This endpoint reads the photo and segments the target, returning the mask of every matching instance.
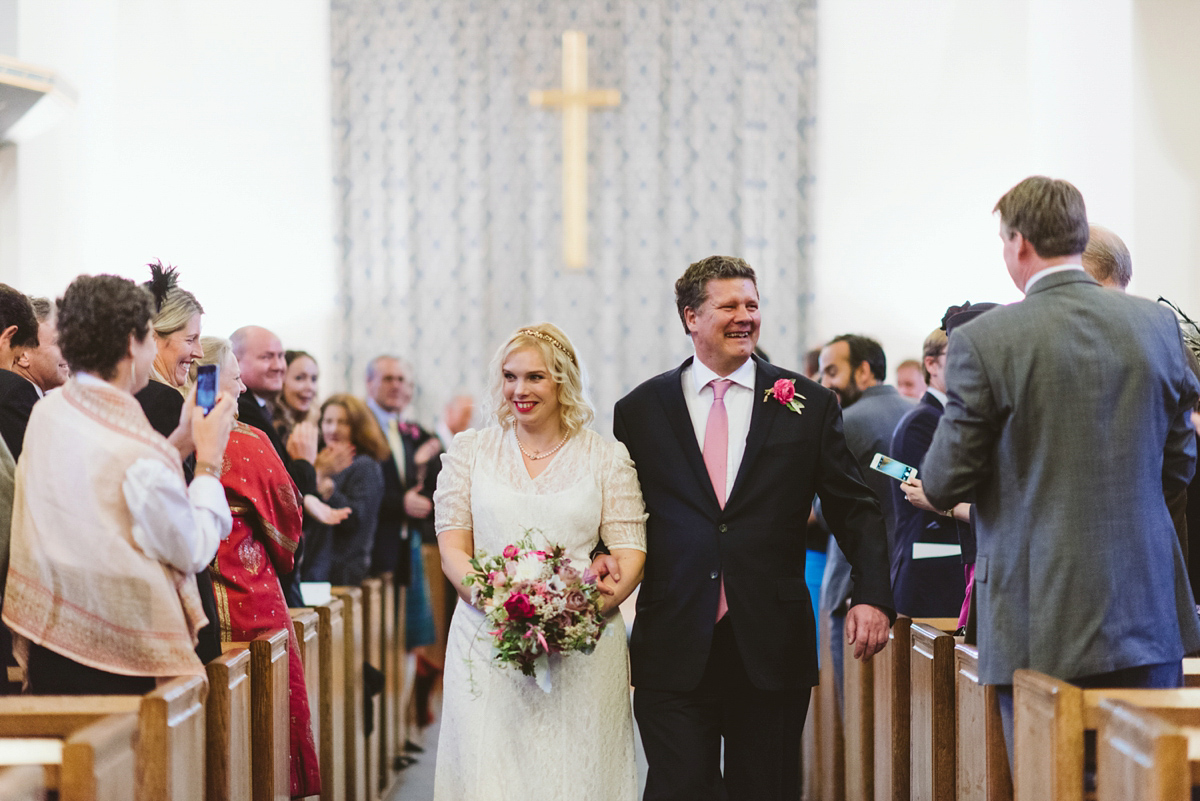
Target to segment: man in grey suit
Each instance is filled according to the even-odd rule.
[[[895,529],[895,514],[890,484],[895,480],[869,467],[876,452],[889,455],[892,435],[901,418],[914,407],[913,401],[899,394],[896,388],[883,383],[886,376],[886,356],[880,344],[871,338],[848,334],[834,338],[821,351],[819,359],[820,383],[835,392],[842,408],[843,428],[847,446],[857,462],[865,482],[879,501],[884,516],[889,556],[893,548]],[[821,587],[820,608],[831,617],[830,639],[837,697],[840,705],[843,698],[843,647],[845,618],[853,588],[851,565],[833,537],[829,539],[827,559]]]
[[[981,682],[998,686],[1010,758],[1012,753],[1012,677],[1015,669],[1031,668],[1086,686],[1180,686],[1182,655],[1200,649],[1200,628],[1180,548],[1164,498],[1186,486],[1195,469],[1196,443],[1187,420],[1200,388],[1185,366],[1181,335],[1172,313],[1154,303],[1101,288],[1080,266],[1089,231],[1084,203],[1077,189],[1065,181],[1033,176],[1014,187],[997,202],[1004,261],[1014,282],[1027,296],[1022,302],[998,308],[955,330],[948,343],[948,404],[923,465],[924,494],[936,508],[947,508],[973,494],[976,502],[977,555],[975,585]]]

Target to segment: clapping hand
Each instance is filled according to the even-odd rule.
[[[417,466],[422,466],[427,464],[435,456],[441,452],[441,442],[435,437],[431,437],[419,447],[414,455],[414,461]]]
[[[427,497],[422,495],[418,487],[413,487],[406,492],[404,496],[404,505],[406,514],[410,517],[416,519],[423,519],[429,516],[432,511],[433,507],[432,501]]]
[[[351,443],[330,443],[316,455],[314,466],[319,478],[331,477],[350,467],[356,455],[355,448]]]
[[[349,517],[353,509],[349,507],[334,509],[314,495],[305,495],[303,500],[305,511],[313,518],[325,525],[334,526],[342,522]]]
[[[287,454],[294,460],[301,460],[315,464],[318,451],[318,430],[316,424],[312,422],[303,422],[298,424],[293,428],[286,445]]]

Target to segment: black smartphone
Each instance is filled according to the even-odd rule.
[[[215,406],[217,399],[217,388],[220,368],[216,365],[203,365],[198,367],[196,387],[196,404],[204,409],[206,415]]]

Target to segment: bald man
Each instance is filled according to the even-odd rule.
[[[1113,231],[1097,225],[1090,225],[1088,243],[1082,255],[1082,266],[1091,277],[1103,286],[1124,292],[1132,277],[1132,265],[1130,253],[1124,242]]]

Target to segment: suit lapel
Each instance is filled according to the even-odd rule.
[[[755,458],[766,441],[775,417],[772,404],[763,402],[762,398],[780,376],[778,370],[768,363],[755,358],[756,364],[756,377],[754,394],[752,400],[752,415],[744,452],[737,475],[727,498],[726,509],[730,506],[743,483]]]
[[[712,486],[683,392],[682,383],[682,373],[692,362],[692,358],[688,358],[679,368],[665,375],[659,386],[659,393],[667,418],[684,454],[685,458],[695,475],[697,483],[701,488],[707,500],[713,508],[720,508]]]

